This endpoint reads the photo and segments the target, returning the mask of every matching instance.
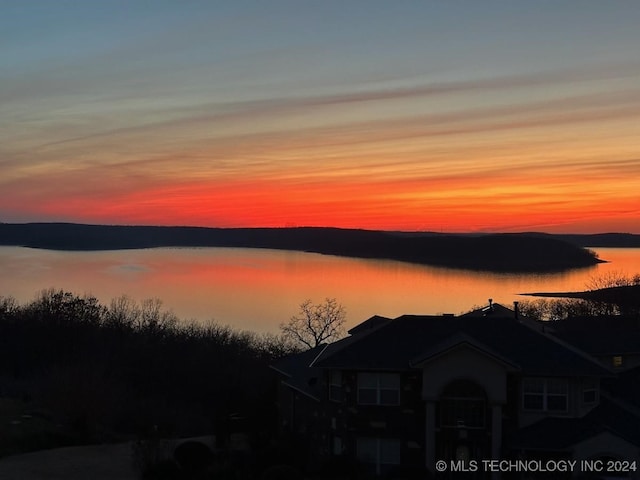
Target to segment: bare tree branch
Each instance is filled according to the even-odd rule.
[[[317,304],[313,304],[311,300],[307,300],[300,304],[299,311],[297,315],[292,316],[288,322],[280,325],[280,328],[284,336],[290,340],[301,343],[309,349],[314,348],[323,343],[334,341],[344,336],[344,325],[346,321],[346,315],[344,307],[337,303],[336,299],[332,298],[327,298],[323,303]]]

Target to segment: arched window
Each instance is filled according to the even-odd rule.
[[[444,389],[440,399],[440,423],[441,427],[445,427],[466,428],[470,429],[477,428],[485,428],[486,422],[486,395],[483,388],[473,382],[465,380],[459,380],[451,383]]]

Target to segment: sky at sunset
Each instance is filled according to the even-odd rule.
[[[55,221],[114,224],[190,225],[220,227],[337,226],[373,229],[454,232],[540,231],[589,233],[614,231],[640,233],[640,1],[347,0],[172,0],[139,1],[131,0],[3,0],[0,17],[0,222]]]

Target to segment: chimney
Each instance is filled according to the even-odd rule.
[[[482,308],[482,312],[484,316],[485,316],[492,313],[494,310],[493,303],[493,299],[489,298],[488,301],[489,301],[489,305],[486,307]]]
[[[513,303],[514,307],[514,318],[517,320],[519,320],[519,303],[518,301],[514,301]]]

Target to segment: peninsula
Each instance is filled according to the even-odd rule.
[[[351,257],[386,259],[444,267],[502,272],[532,272],[555,271],[592,266],[602,261],[595,253],[575,243],[550,235],[528,234],[442,234],[423,232],[395,232],[315,227],[273,228],[214,228],[194,227],[93,225],[62,223],[0,223],[0,245],[9,245],[58,250],[108,250],[165,247],[218,247],[263,248],[300,251]]]

